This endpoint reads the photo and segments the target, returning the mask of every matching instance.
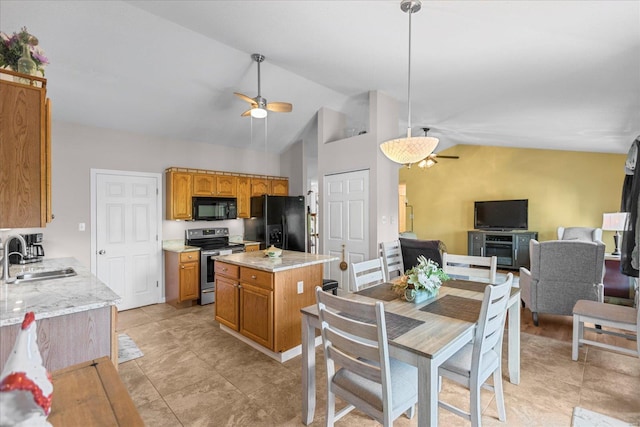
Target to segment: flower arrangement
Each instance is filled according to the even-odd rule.
[[[407,300],[412,301],[418,291],[426,291],[431,294],[435,294],[443,282],[451,278],[439,267],[437,263],[421,255],[417,257],[418,264],[412,268],[406,271],[404,275],[400,278],[399,282],[393,285],[394,290],[396,293],[404,295]]]
[[[49,64],[48,58],[44,55],[44,51],[38,46],[38,39],[34,36],[27,32],[27,28],[23,27],[19,32],[15,32],[10,36],[3,32],[0,32],[0,67],[8,67],[14,71],[18,71],[18,61],[21,57],[23,53],[23,47],[27,44],[31,55],[31,59],[36,63],[36,69],[44,75],[44,70],[47,64]]]

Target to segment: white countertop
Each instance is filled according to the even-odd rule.
[[[281,257],[275,258],[269,258],[261,251],[247,252],[215,257],[215,259],[221,261],[241,266],[248,267],[271,272],[275,272],[304,267],[339,260],[338,257],[327,255],[318,255],[301,252],[284,250]]]
[[[167,251],[176,252],[180,252],[199,251],[200,249],[199,247],[189,246],[184,244],[184,240],[163,240],[163,250]]]
[[[12,265],[9,270],[12,278],[24,272],[51,271],[71,267],[77,272],[76,276],[38,281],[6,284],[0,281],[0,326],[6,326],[22,322],[25,313],[31,311],[35,313],[36,320],[95,309],[116,304],[121,298],[74,258],[60,258],[56,259],[46,259],[41,262],[24,265]]]

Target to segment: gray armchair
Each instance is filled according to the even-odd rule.
[[[602,241],[602,228],[576,227],[558,227],[557,232],[558,240],[574,240],[591,241],[593,242],[598,241]]]
[[[601,242],[590,242],[575,240],[561,240],[541,242],[530,240],[530,247],[531,270],[520,268],[520,278],[521,296],[523,307],[527,307],[532,311],[534,325],[538,327],[538,313],[565,315],[572,315],[575,303],[579,300],[603,301],[604,287],[603,283],[605,245]]]

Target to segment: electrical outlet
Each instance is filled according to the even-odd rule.
[[[86,227],[85,223],[79,223],[78,226],[78,231],[85,231]]]
[[[303,285],[303,281],[298,281],[297,284],[297,292],[298,294],[302,294],[304,292]]]

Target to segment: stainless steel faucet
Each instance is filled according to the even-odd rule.
[[[23,257],[27,255],[26,248],[26,243],[24,239],[21,235],[11,235],[6,238],[4,245],[3,256],[3,279],[4,283],[11,283],[16,280],[10,280],[9,269],[9,256],[14,253],[20,254]],[[17,252],[9,253],[9,244],[13,239],[17,239],[21,244],[21,252]]]

